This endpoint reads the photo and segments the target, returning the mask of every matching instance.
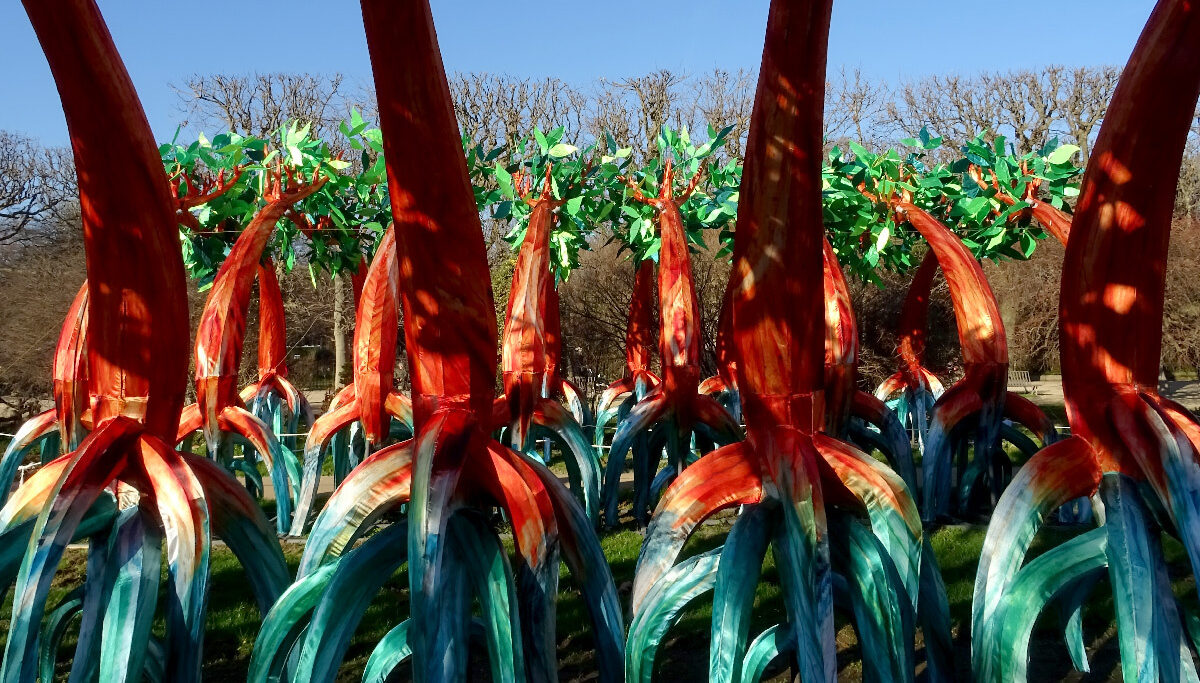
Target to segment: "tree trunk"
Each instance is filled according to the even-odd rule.
[[[1005,330],[1012,330],[1016,329],[1019,308],[1016,302],[1011,297],[1003,297],[997,296],[1001,317],[1001,321]],[[1020,369],[1029,369],[1031,368],[1025,367]]]
[[[333,277],[334,310],[333,315],[334,358],[333,391],[339,391],[344,385],[346,380],[347,350],[347,332],[345,304],[344,277],[340,274]]]

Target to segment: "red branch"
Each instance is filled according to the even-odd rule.
[[[1101,463],[1105,469],[1125,470],[1126,440],[1117,432],[1109,415],[1110,403],[1120,391],[1132,388],[1155,391],[1159,372],[1166,258],[1179,169],[1200,86],[1200,10],[1193,2],[1163,0],[1157,4],[1119,81],[1087,167],[1065,255],[1060,298],[1060,331],[1064,392],[1073,433],[1085,439],[1111,460]]]
[[[901,361],[900,371],[909,387],[914,388],[923,386],[923,367],[930,300],[934,279],[938,271],[938,261],[935,253],[930,250],[920,264],[910,284],[900,315],[898,330],[898,351]]]
[[[353,342],[353,379],[364,436],[372,445],[380,445],[389,432],[390,416],[386,409],[386,399],[394,390],[394,373],[398,332],[399,263],[397,259],[395,228],[388,227],[365,277],[360,301],[356,310],[355,331]]]
[[[635,200],[652,206],[657,210],[661,244],[659,252],[658,287],[660,314],[660,336],[659,341],[664,386],[667,391],[689,396],[696,394],[699,378],[701,335],[699,302],[696,294],[687,239],[679,207],[688,198],[699,182],[703,168],[703,164],[682,194],[673,195],[673,163],[669,158],[665,165],[658,195],[652,198],[646,197],[630,179],[626,178]]]
[[[206,433],[213,439],[217,431],[217,417],[226,406],[239,405],[238,368],[241,358],[251,290],[264,249],[279,220],[293,204],[311,195],[323,186],[328,178],[320,177],[308,182],[290,170],[285,173],[274,172],[265,195],[268,202],[238,237],[216,275],[197,329],[195,364],[197,399]]]
[[[186,173],[181,168],[176,174],[174,181],[171,185],[171,192],[176,201],[177,211],[184,212],[211,201],[224,194],[234,187],[242,174],[243,168],[239,165],[234,168],[230,180],[224,181],[225,169],[220,169],[216,177],[204,179],[197,183],[189,181]],[[182,190],[187,190],[187,194],[182,196]]]
[[[1008,364],[1008,355],[1005,331],[996,300],[979,263],[958,237],[944,225],[922,209],[908,202],[900,202],[895,206],[928,242],[947,281],[955,313],[964,364]]]
[[[495,311],[481,226],[461,147],[457,124],[428,5],[422,2],[395,2],[363,1],[364,22],[380,109],[400,267],[400,288],[403,300],[406,342],[411,367],[415,426],[419,430],[439,404],[468,404],[475,415],[490,415],[494,390],[496,359]],[[445,258],[446,249],[454,249],[455,258]]]
[[[60,94],[73,145],[88,268],[90,330],[87,348],[96,424],[121,414],[143,420],[150,433],[173,440],[185,396],[188,337],[186,284],[173,201],[158,150],[133,85],[99,13],[92,2],[51,3],[28,0],[24,4],[47,58]]]
[[[823,313],[821,184],[823,95],[830,3],[772,3],[747,147],[738,218],[733,278],[733,321],[738,380],[750,433],[784,424],[812,434],[824,425],[823,407],[825,320]]]
[[[654,262],[648,259],[639,262],[636,268],[633,289],[630,301],[625,339],[626,345],[626,376],[632,380],[639,371],[650,370],[652,355],[652,348],[655,343],[655,329],[653,325],[652,302],[654,279]]]
[[[859,347],[857,328],[848,285],[831,245],[826,238],[823,242],[823,287],[825,307],[826,334],[825,347],[825,383],[827,414],[827,431],[832,434],[840,434],[843,421],[849,416],[855,394]]]
[[[1037,191],[1041,184],[1041,179],[1032,179],[1027,184],[1021,200],[1029,205],[1029,211],[1036,220],[1062,244],[1066,245],[1072,219],[1071,216],[1050,204],[1037,199]],[[997,192],[996,198],[1011,206],[1017,201],[1011,190],[1015,189],[1010,185],[1006,187],[1001,184],[994,171],[989,170],[992,186]],[[968,173],[980,187],[986,186],[981,170],[975,164],[968,167]],[[1020,213],[1011,220],[1022,218]]]
[[[287,377],[286,352],[286,324],[281,290],[272,260],[268,257],[259,264],[257,274],[259,294],[259,315],[258,368],[260,381],[271,375]]]
[[[85,281],[78,292],[65,318],[55,352],[52,370],[53,382],[53,393],[62,447],[66,448],[69,444],[78,443],[86,433],[83,422],[90,398],[88,383],[87,345],[88,311],[88,285]]]

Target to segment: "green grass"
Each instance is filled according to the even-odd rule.
[[[1065,405],[1061,404],[1038,404],[1038,406],[1054,425],[1064,425],[1068,424]]]
[[[205,644],[205,681],[243,681],[260,619],[240,566],[230,552],[220,545],[213,548],[211,588]],[[1085,632],[1095,650],[1092,660],[1094,677],[1080,679],[1071,670],[1052,609],[1044,618],[1030,646],[1033,680],[1107,680],[1119,664],[1110,594],[1101,586],[1085,611]],[[982,526],[963,525],[938,528],[931,539],[946,583],[961,679],[968,676],[969,644],[967,632],[975,571],[985,532]],[[707,673],[711,598],[702,598],[693,603],[669,632],[658,654],[659,671],[671,672],[671,680],[703,680]],[[593,644],[587,612],[575,585],[564,567],[558,603],[559,662],[563,681],[588,680],[594,672]],[[357,680],[375,642],[408,613],[408,591],[403,567],[372,602],[350,646],[339,680]],[[601,542],[623,602],[627,606],[642,533],[629,527],[601,535]],[[768,553],[756,597],[751,629],[753,634],[786,618],[773,559]],[[841,614],[837,620],[840,679],[851,681],[861,679],[861,661],[853,629]],[[86,549],[69,548],[51,590],[51,606],[83,581]],[[1195,605],[1195,585],[1181,546],[1167,538],[1165,549],[1177,595]],[[730,511],[701,526],[685,548],[685,556],[720,545],[734,517]],[[1071,537],[1078,529],[1049,526],[1036,538],[1031,557]],[[488,680],[485,654],[473,653],[471,665],[477,680]],[[71,633],[60,651],[59,671],[65,675],[75,642]],[[285,544],[285,557],[294,572],[302,552],[299,544]],[[0,632],[7,632],[11,593],[0,610]],[[789,673],[779,665],[767,672],[769,680],[788,680]],[[161,638],[165,626],[160,619],[153,630]]]

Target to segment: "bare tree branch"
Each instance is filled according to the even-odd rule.
[[[0,246],[33,241],[52,227],[47,221],[66,219],[74,215],[75,176],[72,158],[68,150],[55,148],[44,148],[31,138],[0,130]]]
[[[276,72],[277,73],[190,75],[181,86],[173,86],[187,121],[203,127],[223,127],[240,134],[266,138],[272,135],[288,121],[311,125],[313,135],[332,142],[336,137],[337,125],[345,113],[345,97],[342,91],[343,76],[337,73],[327,76],[317,74]]]

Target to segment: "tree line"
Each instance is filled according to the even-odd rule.
[[[1079,146],[1085,162],[1120,72],[1116,67],[1051,67],[971,74],[936,74],[893,85],[846,67],[830,74],[826,92],[825,136],[830,147],[855,140],[869,149],[884,149],[926,126],[956,149],[981,131],[1002,136],[1021,153],[1054,138]],[[484,146],[512,145],[534,128],[566,127],[564,138],[582,146],[609,134],[641,160],[655,154],[655,140],[662,128],[733,127],[723,154],[742,156],[757,74],[719,69],[694,75],[667,70],[580,85],[554,77],[531,78],[481,72],[455,74],[449,79],[462,134]],[[83,275],[73,170],[68,149],[47,147],[19,134],[0,130],[0,349],[0,395],[49,395],[48,366],[61,317]],[[288,120],[310,124],[314,135],[339,144],[338,124],[353,108],[375,119],[375,94],[336,73],[192,74],[174,85],[181,123],[191,129],[268,137]],[[573,380],[596,384],[621,374],[626,309],[632,278],[632,268],[600,234],[562,290],[565,371]],[[988,274],[1006,317],[1013,367],[1041,372],[1056,370],[1058,285],[1061,249],[1046,242],[1030,261],[988,266]],[[1200,367],[1200,241],[1192,227],[1200,217],[1200,121],[1196,119],[1181,173],[1176,214],[1184,224],[1173,232],[1164,332],[1164,366],[1189,371]],[[353,314],[348,282],[338,277],[314,290],[305,272],[283,277],[290,347],[311,349],[294,368],[302,386],[316,388],[344,384]],[[884,288],[852,282],[862,337],[864,379],[875,382],[894,370],[894,323],[908,279],[883,272]],[[715,339],[717,313],[728,267],[716,254],[715,238],[694,260],[707,341]],[[932,369],[953,374],[957,353],[953,319],[943,286],[934,291],[929,354]],[[507,225],[485,221],[498,319],[504,311],[515,256],[503,238]],[[705,351],[706,372],[716,368],[712,341]],[[198,311],[205,295],[192,291],[193,310]],[[253,330],[245,348],[254,349]]]

